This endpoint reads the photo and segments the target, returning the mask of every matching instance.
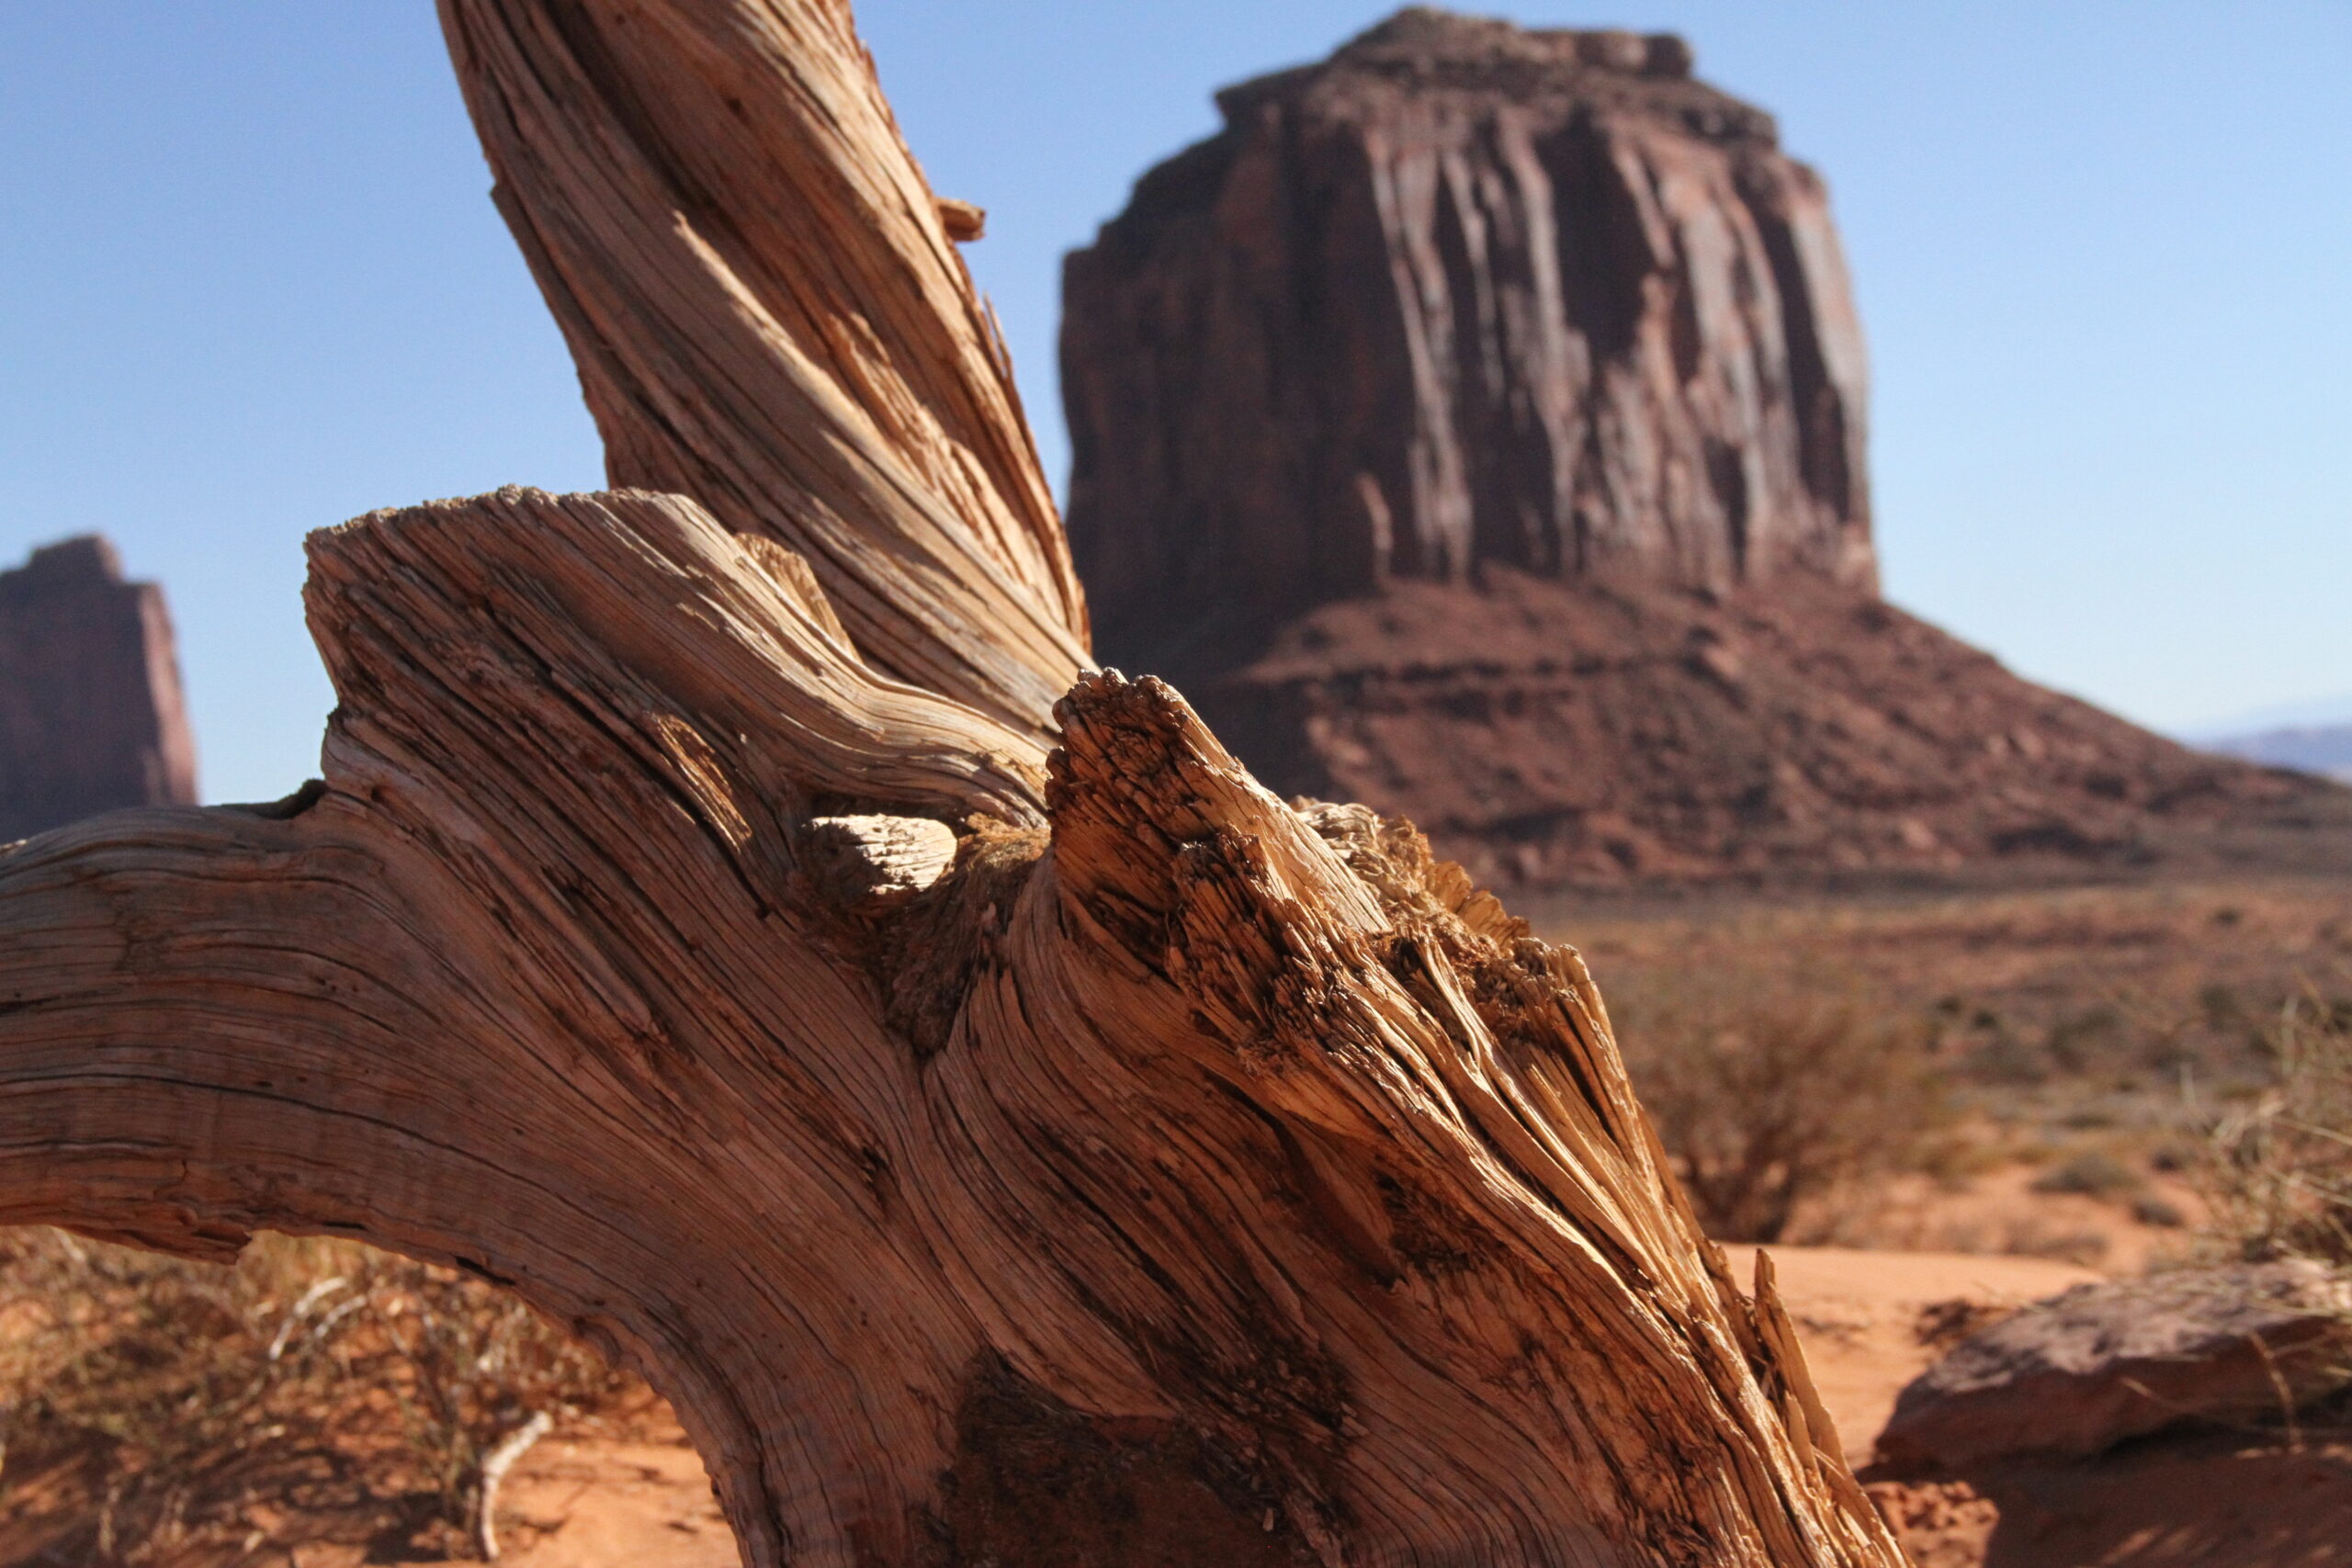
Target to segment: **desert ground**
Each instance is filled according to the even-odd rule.
[[[1946,1144],[1926,1166],[1809,1202],[1782,1240],[1871,1247],[2048,1257],[2112,1270],[2136,1270],[2181,1252],[2199,1215],[2194,1183],[2182,1179],[2211,1119],[2259,1093],[2274,1073],[2272,1032],[2282,1006],[2298,1001],[2334,1007],[2352,993],[2352,888],[2336,877],[2278,878],[1896,895],[1838,901],[1574,897],[1519,901],[1544,937],[1579,947],[1609,1000],[1640,1082],[1648,1015],[1695,983],[1838,998],[1920,1062],[1919,1087],[1943,1100]]]

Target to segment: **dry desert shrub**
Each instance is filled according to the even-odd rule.
[[[1918,1026],[1872,1004],[1864,987],[1835,975],[1784,975],[1731,968],[1632,987],[1621,1010],[1624,1047],[1634,1083],[1709,1234],[1719,1239],[1770,1243],[1784,1240],[1802,1206],[1820,1203],[1871,1178],[1927,1167],[1940,1154],[1951,1116]]]
[[[2050,1167],[2034,1179],[2030,1186],[2035,1192],[2075,1194],[2110,1200],[2131,1197],[2143,1184],[2143,1178],[2104,1148],[2082,1149]]]
[[[622,1376],[507,1295],[451,1271],[336,1241],[259,1235],[232,1267],[192,1263],[37,1228],[0,1232],[0,1429],[7,1444],[0,1482],[0,1517],[15,1533],[42,1536],[48,1561],[130,1564],[211,1545],[245,1555],[306,1520],[334,1519],[380,1538],[388,1530],[460,1552],[482,1539],[478,1514],[484,1457],[532,1419],[613,1407],[633,1392]]]

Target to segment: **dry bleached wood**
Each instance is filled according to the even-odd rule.
[[[475,1529],[476,1547],[484,1561],[497,1562],[502,1554],[495,1524],[498,1495],[505,1475],[536,1443],[553,1428],[553,1416],[543,1409],[536,1413],[495,1447],[482,1462],[479,1483]]]
[[[29,841],[0,859],[0,1215],[220,1257],[260,1226],[353,1235],[498,1280],[648,1371],[695,1434],[751,1564],[1884,1563],[1897,1553],[1846,1471],[1767,1277],[1750,1303],[1698,1234],[1627,1087],[1599,999],[1574,953],[1538,942],[1408,829],[1351,807],[1295,810],[1259,789],[1165,686],[1079,670],[1084,616],[984,321],[840,9],[800,0],[450,0],[444,11],[505,197],[573,341],[616,468],[685,493],[500,494],[378,514],[312,537],[309,614],[338,695],[320,784],[272,807],[129,812]]]

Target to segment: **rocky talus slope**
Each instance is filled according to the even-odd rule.
[[[197,799],[195,750],[185,708],[170,618],[159,586],[126,581],[116,552],[104,538],[85,536],[36,549],[26,565],[0,574],[0,840],[12,840],[103,811],[142,805],[193,804]]]
[[[1146,174],[1124,212],[1066,265],[1062,378],[1074,448],[1069,525],[1104,661],[1174,680],[1263,778],[1303,794],[1362,800],[1410,817],[1483,876],[1539,883],[2110,868],[2181,861],[2352,860],[2352,793],[2197,753],[2030,682],[1878,598],[1864,445],[1866,376],[1860,334],[1821,178],[1779,149],[1771,117],[1692,78],[1690,50],[1673,36],[1538,30],[1413,7],[1315,63],[1221,92],[1224,130]]]
[[[1801,580],[1728,592],[1565,582],[1497,571],[1475,589],[1406,582],[1382,595],[1329,604],[1292,619],[1257,658],[1193,687],[1221,734],[1279,791],[1367,802],[1409,818],[1486,881],[1600,885],[1634,881],[1836,881],[1925,875],[1939,881],[2272,866],[2352,867],[2352,793],[2305,777],[2188,750],[2086,704],[2023,681],[1988,655],[1881,600]]]

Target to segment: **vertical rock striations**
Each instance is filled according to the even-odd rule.
[[[1075,452],[1069,526],[1105,661],[1170,676],[1269,785],[1408,817],[1481,878],[1537,883],[2053,874],[2198,859],[2352,864],[2352,794],[2194,752],[2007,672],[1992,659],[1879,600],[1864,456],[1864,353],[1821,180],[1778,150],[1770,117],[1692,79],[1690,50],[1672,36],[1540,30],[1412,8],[1313,64],[1227,89],[1222,132],[1145,175],[1126,209],[1067,264],[1062,376]]]
[[[1875,582],[1863,452],[1863,349],[1821,180],[1779,151],[1770,117],[1690,78],[1691,52],[1673,36],[1545,31],[1415,7],[1362,35],[1324,63],[1264,76],[1217,95],[1226,130],[1146,175],[1129,208],[1067,263],[1063,375],[1075,454],[1069,524],[1107,660],[1148,660],[1205,633],[1225,641],[1285,614],[1408,580],[1462,583],[1498,565],[1547,577],[1621,576],[1720,590],[1795,572],[1868,588]]]
[[[16,840],[97,812],[141,805],[192,804],[197,800],[194,748],[185,711],[169,615],[159,586],[125,581],[115,549],[101,536],[82,536],[38,548],[23,567],[0,574],[0,840]]]

